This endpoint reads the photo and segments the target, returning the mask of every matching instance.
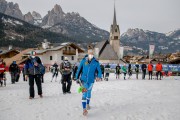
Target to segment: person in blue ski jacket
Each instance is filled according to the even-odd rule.
[[[83,111],[83,115],[87,115],[88,111],[86,111],[90,109],[89,103],[90,105],[91,93],[95,80],[97,81],[101,80],[102,74],[100,65],[98,60],[95,59],[93,55],[93,51],[92,48],[88,48],[88,55],[85,56],[81,61],[77,71],[75,80],[78,81],[79,78],[82,84],[84,88],[85,87],[87,91],[85,92],[83,92],[82,97],[82,103]]]

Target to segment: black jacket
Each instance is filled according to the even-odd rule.
[[[147,65],[146,64],[142,64],[141,68],[144,72],[147,68]]]
[[[120,66],[116,66],[116,73],[120,73],[121,66],[120,68]]]
[[[9,68],[9,72],[16,73],[20,73],[20,69],[17,64],[14,64],[12,63]]]

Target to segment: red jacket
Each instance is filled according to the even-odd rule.
[[[152,64],[148,64],[148,71],[152,71],[153,69],[153,65]]]
[[[161,64],[156,64],[156,71],[162,71],[162,64],[160,63]]]
[[[0,64],[0,73],[4,73],[5,72],[5,68],[4,64]]]

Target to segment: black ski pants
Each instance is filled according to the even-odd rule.
[[[35,95],[34,90],[34,80],[36,82],[38,93],[38,95],[42,95],[42,90],[41,79],[41,75],[29,75],[29,89],[30,97],[33,97],[33,99]]]

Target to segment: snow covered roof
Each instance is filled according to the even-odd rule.
[[[32,50],[36,52],[36,54],[41,54],[47,52],[47,50]],[[28,55],[32,52],[30,51],[24,54]]]
[[[42,54],[49,51],[56,51],[61,49],[67,46],[70,46],[74,48],[78,49],[79,52],[82,53],[84,52],[84,50],[80,48],[80,47],[73,43],[65,43],[61,44],[61,45],[50,49],[42,50],[33,50],[37,53],[35,54]],[[30,53],[31,52],[27,52],[26,54],[25,52],[25,55],[29,55]]]

